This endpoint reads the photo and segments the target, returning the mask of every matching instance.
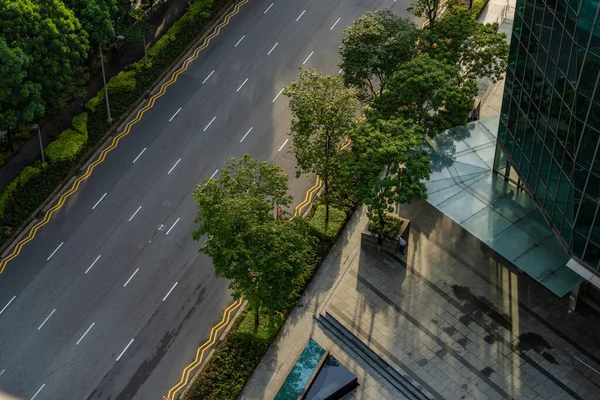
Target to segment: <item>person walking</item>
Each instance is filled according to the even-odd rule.
[[[380,232],[377,236],[377,251],[380,252],[381,252],[383,244],[383,234],[381,233]]]
[[[401,254],[401,255],[405,255],[406,240],[401,236],[400,237],[398,242],[399,246],[399,250]]]

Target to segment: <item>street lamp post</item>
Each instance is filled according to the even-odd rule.
[[[101,43],[100,41],[99,46],[100,56],[102,72],[104,87],[106,104],[108,117],[107,119],[109,123],[112,122],[108,94],[107,85],[103,60],[103,57]],[[115,37],[120,40],[124,39],[124,36],[120,35],[119,35]]]
[[[32,128],[37,128],[39,140],[40,148],[41,153],[42,163],[45,163],[44,151],[42,141],[40,128],[38,124],[34,124],[33,123]]]
[[[146,65],[148,62],[147,53],[146,42],[145,35],[144,33],[143,37],[144,53],[145,57],[145,61]]]
[[[99,47],[101,63],[102,73],[104,86],[106,105],[107,109],[108,119],[107,119],[109,123],[113,121],[112,120],[110,110],[110,109],[107,86],[104,67],[102,50],[101,43],[99,43]]]

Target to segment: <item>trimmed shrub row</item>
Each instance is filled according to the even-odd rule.
[[[316,235],[322,239],[333,241],[336,239],[346,221],[346,213],[331,206],[329,208],[329,219],[328,224],[325,224],[326,208],[324,204],[320,204],[310,220],[309,225]]]
[[[0,246],[4,243],[10,236],[52,193],[56,188],[71,172],[83,152],[97,144],[104,136],[109,127],[104,101],[104,90],[102,89],[86,103],[87,113],[82,113],[73,119],[72,128],[61,133],[57,140],[48,145],[45,150],[49,163],[27,167],[0,195]],[[117,75],[111,78],[107,84],[112,116],[119,116],[126,112],[152,85],[173,62],[206,27],[207,24],[230,0],[194,0],[189,9],[148,51],[148,63],[143,59],[129,66]]]
[[[383,233],[384,237],[390,239],[394,239],[403,225],[403,221],[393,216],[389,215],[384,215],[384,224]],[[374,215],[373,219],[369,219],[368,231],[375,233],[380,233],[380,222],[378,217]]]
[[[470,10],[470,12],[473,17],[473,18],[477,19],[489,1],[490,0],[473,0],[472,6]]]
[[[253,334],[253,327],[254,319],[253,312],[246,310],[238,319],[226,337],[220,343],[205,367],[195,379],[183,400],[236,400],[250,377],[284,323],[292,309],[288,309],[270,320],[266,315],[261,319],[258,334]],[[358,202],[352,194],[341,193],[333,186],[331,199],[335,199],[330,206],[330,219],[328,232],[323,236],[325,207],[323,202],[320,198],[316,199],[306,219],[318,239],[310,261],[311,267],[306,279],[298,288],[297,292],[300,297],[328,253],[344,225],[356,210]]]

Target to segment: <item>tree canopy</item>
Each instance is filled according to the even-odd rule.
[[[321,74],[314,70],[301,70],[299,79],[285,86],[284,93],[288,98],[293,117],[291,128],[292,144],[292,150],[297,160],[297,175],[304,173],[313,173],[319,176],[324,182],[324,199],[326,207],[326,225],[329,218],[329,188],[332,182],[340,176],[341,169],[344,152],[339,152],[338,148],[343,139],[354,126],[356,114],[360,107],[359,103],[354,94],[344,87],[341,78]]]
[[[377,218],[383,231],[385,213],[394,211],[394,206],[399,203],[410,203],[415,195],[426,198],[426,188],[421,180],[429,178],[431,171],[429,156],[425,151],[420,150],[426,133],[423,128],[412,121],[399,118],[393,118],[389,120],[379,120],[358,126],[351,134],[352,142],[351,152],[352,156],[348,165],[345,183],[352,188],[367,207],[367,213],[371,219]]]
[[[416,44],[419,34],[416,26],[412,21],[400,17],[389,10],[378,10],[376,11],[369,11],[359,18],[349,27],[344,30],[344,36],[340,50],[340,65],[345,86],[355,89],[361,101],[366,104],[381,90],[385,89],[388,78],[404,63],[416,56]]]
[[[85,64],[89,48],[88,34],[82,27],[72,11],[67,8],[61,0],[0,0],[0,34],[11,48],[19,48],[30,60],[25,67],[27,80],[40,86],[43,100],[47,108],[58,109],[64,106],[66,102],[74,96],[81,93],[81,84],[85,77]]]
[[[90,44],[93,46],[105,40],[110,37],[114,36],[114,29],[111,20],[111,14],[117,11],[117,4],[116,0],[63,0],[66,6],[73,11],[75,15],[81,24],[82,28],[88,33]]]
[[[474,83],[461,77],[458,67],[444,63],[424,54],[416,57],[403,65],[388,82],[388,90],[374,100],[371,110],[367,111],[367,118],[372,121],[391,119],[397,117],[413,121],[423,127],[425,134],[431,137],[444,130],[452,127],[466,124],[469,111],[473,109],[473,99],[476,93],[476,87]]]
[[[417,0],[410,5],[407,10],[417,17],[421,18],[425,17],[430,25],[435,23],[438,13],[440,9],[440,0]]]
[[[289,223],[275,219],[273,212],[276,204],[286,206],[291,205],[291,198],[288,194],[287,176],[279,166],[266,162],[259,162],[246,155],[240,159],[230,159],[222,170],[222,175],[217,179],[208,179],[194,191],[194,198],[198,203],[199,211],[195,221],[200,225],[193,231],[193,239],[200,240],[204,235],[208,237],[199,250],[211,257],[217,276],[230,280],[229,286],[235,298],[245,297],[256,312],[256,324],[258,324],[259,309],[263,308],[271,312],[294,305],[295,295],[294,291],[307,268],[307,259],[311,249],[311,237],[300,220]]]
[[[20,48],[11,48],[6,42],[3,37],[0,38],[0,129],[9,131],[8,139],[10,144],[11,136],[10,131],[17,128],[22,123],[29,123],[35,118],[43,114],[44,110],[44,106],[41,100],[41,89],[40,85],[32,82],[27,79],[26,69],[31,60]]]
[[[448,8],[448,10],[438,22],[424,28],[419,43],[419,52],[428,54],[433,58],[445,63],[458,66],[463,77],[467,79],[474,79],[487,77],[496,82],[506,71],[509,48],[505,34],[498,32],[498,24],[481,24],[466,10],[456,5]]]

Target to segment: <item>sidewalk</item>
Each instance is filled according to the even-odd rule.
[[[360,231],[366,222],[366,216],[356,213],[303,296],[304,307],[294,309],[282,330],[245,387],[241,399],[273,399],[310,337],[327,350],[358,377],[360,387],[344,399],[405,399],[377,370],[357,357],[351,348],[341,344],[315,317],[329,313],[430,399],[600,399],[600,375],[592,369],[600,371],[600,317],[584,310],[567,314],[567,299],[559,299],[524,275],[518,274],[500,257],[424,200],[417,200],[413,204],[400,207],[400,215],[412,219],[407,256],[401,259],[360,248]]]
[[[76,100],[67,108],[52,118],[48,118],[46,122],[40,124],[40,128],[44,147],[56,139],[59,133],[69,128],[73,117],[84,111],[84,105],[91,98],[96,95],[103,85],[102,76],[99,70],[94,71],[85,87],[86,95],[84,99]],[[0,166],[0,192],[27,166],[32,164],[36,160],[41,158],[39,141],[37,131],[33,136],[18,150],[8,162]],[[161,37],[168,29],[188,8],[188,0],[171,0],[155,13],[152,19],[152,23],[154,27],[154,33],[147,38],[147,45],[149,46]],[[144,55],[143,42],[138,44],[133,44],[122,48],[109,57],[109,62],[105,65],[107,80],[116,75],[128,65],[141,59]]]

